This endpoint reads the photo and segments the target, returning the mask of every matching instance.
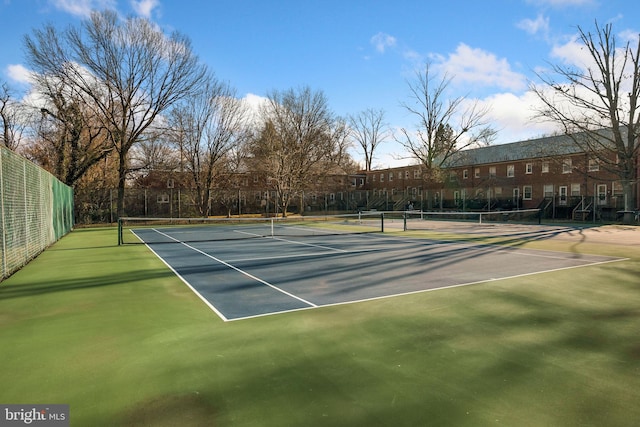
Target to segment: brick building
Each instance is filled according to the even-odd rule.
[[[412,204],[416,209],[431,210],[480,210],[484,211],[538,208],[544,209],[547,217],[579,219],[595,214],[598,218],[615,219],[618,212],[624,208],[623,189],[618,177],[606,170],[598,159],[591,157],[581,149],[567,136],[556,136],[461,151],[453,157],[437,182],[424,180],[422,166],[408,166],[367,172],[365,189],[370,193],[374,205],[369,208],[397,210]]]
[[[600,162],[583,151],[568,136],[556,136],[460,151],[452,158],[438,180],[426,180],[423,166],[417,165],[358,172],[357,174],[331,173],[320,179],[302,193],[295,195],[289,207],[289,212],[322,213],[353,212],[360,210],[403,210],[412,205],[414,209],[444,211],[485,211],[542,208],[546,218],[585,219],[590,217],[613,220],[624,207],[623,191],[619,178],[607,171]],[[187,176],[173,171],[155,171],[138,179],[127,192],[126,206],[130,216],[197,216],[193,209],[193,193],[189,188]],[[216,180],[211,202],[211,215],[263,214],[272,215],[278,212],[276,188],[268,178],[254,171],[248,170]]]

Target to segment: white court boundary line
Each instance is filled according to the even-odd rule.
[[[617,258],[601,261],[592,262],[585,264],[570,266],[497,278],[490,278],[477,281],[418,290],[341,302],[317,305],[281,289],[238,268],[228,263],[176,239],[156,229],[152,230],[203,255],[291,297],[309,305],[309,307],[278,311],[236,318],[228,319],[205,298],[185,279],[147,244],[144,244],[166,265],[208,306],[225,322],[232,322],[313,309],[318,308],[330,307],[360,303],[442,290],[512,279],[522,277],[586,267],[630,260],[630,258]],[[471,244],[455,241],[433,241],[429,243],[459,245],[464,247],[501,246],[489,244]],[[517,251],[549,252],[561,254],[566,253],[561,251],[548,251],[540,249],[520,248],[507,247]],[[371,252],[369,251],[358,251],[352,252],[310,244],[304,244],[348,253]],[[417,238],[402,238],[394,235],[393,240],[411,241],[422,240]],[[275,238],[275,240],[280,240],[291,243],[304,243]],[[559,258],[565,260],[576,260],[576,258]],[[137,238],[144,242],[139,236],[132,231]],[[312,255],[329,255],[325,253]],[[534,256],[545,256],[528,254]]]
[[[312,308],[318,307],[318,306],[302,298],[288,292],[272,284],[249,273],[229,263],[194,247],[184,242],[182,242],[156,229],[151,229],[154,231],[176,242],[221,264],[240,273],[249,278],[265,285],[273,289],[299,301],[308,305]],[[205,298],[195,290],[194,290],[201,298]],[[226,321],[230,320],[225,317],[221,316]],[[158,255],[152,248],[152,250],[157,257]],[[214,309],[216,313],[220,312],[216,309]],[[188,286],[192,289],[195,289],[190,285]],[[208,305],[211,306],[210,302]]]
[[[162,257],[147,243],[135,233],[132,229],[131,231],[149,250],[179,278],[184,284],[188,286],[195,295],[201,300],[215,313],[225,322],[230,321],[234,319],[229,319],[225,316],[209,301],[202,295],[180,274]]]
[[[628,261],[630,258],[621,258],[611,260],[596,262],[593,263],[547,270],[497,278],[491,278],[483,280],[459,284],[450,285],[433,288],[386,295],[356,300],[333,303],[289,310],[285,310],[237,318],[229,319],[228,322],[252,319],[262,317],[306,310],[314,308],[321,308],[339,306],[373,301],[430,292],[469,286],[529,276],[578,268],[623,261]]]

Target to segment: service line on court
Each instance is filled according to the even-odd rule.
[[[303,242],[294,241],[278,237],[272,236],[263,236],[258,234],[237,230],[233,230],[235,232],[252,236],[257,237],[261,237],[268,238],[288,243],[313,247],[324,249],[331,251],[343,253],[348,253],[349,251],[331,247],[320,245]]]
[[[337,255],[335,251],[329,252],[305,253],[290,255],[264,256],[260,257],[256,256],[248,258],[237,258],[228,260],[228,262],[235,262],[258,261],[268,260],[287,259],[291,259],[311,257],[333,256]]]
[[[213,260],[250,278],[290,297],[309,305],[311,307],[317,308],[319,306],[284,290],[239,268],[214,256],[207,253],[184,242],[179,241],[171,236],[156,229],[152,230],[178,243]]]

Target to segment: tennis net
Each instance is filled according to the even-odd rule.
[[[233,240],[272,237],[295,237],[367,233],[383,231],[383,217],[381,213],[359,213],[357,214],[313,216],[304,216],[264,218],[140,218],[128,217],[120,218],[118,222],[118,244],[149,243],[165,243]]]
[[[539,224],[541,219],[540,213],[540,209],[523,209],[525,210],[493,211],[478,211],[472,212],[468,211],[440,212],[410,211],[393,213],[385,212],[385,225],[394,228],[402,228],[405,230],[420,230],[438,228],[449,228],[453,230],[460,230],[473,228],[492,227],[511,224]]]

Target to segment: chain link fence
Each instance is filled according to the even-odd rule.
[[[49,246],[71,230],[74,224],[73,215],[73,190],[58,180],[51,174],[4,147],[0,146],[0,238],[1,242],[0,265],[1,280],[7,277],[23,266]]]

